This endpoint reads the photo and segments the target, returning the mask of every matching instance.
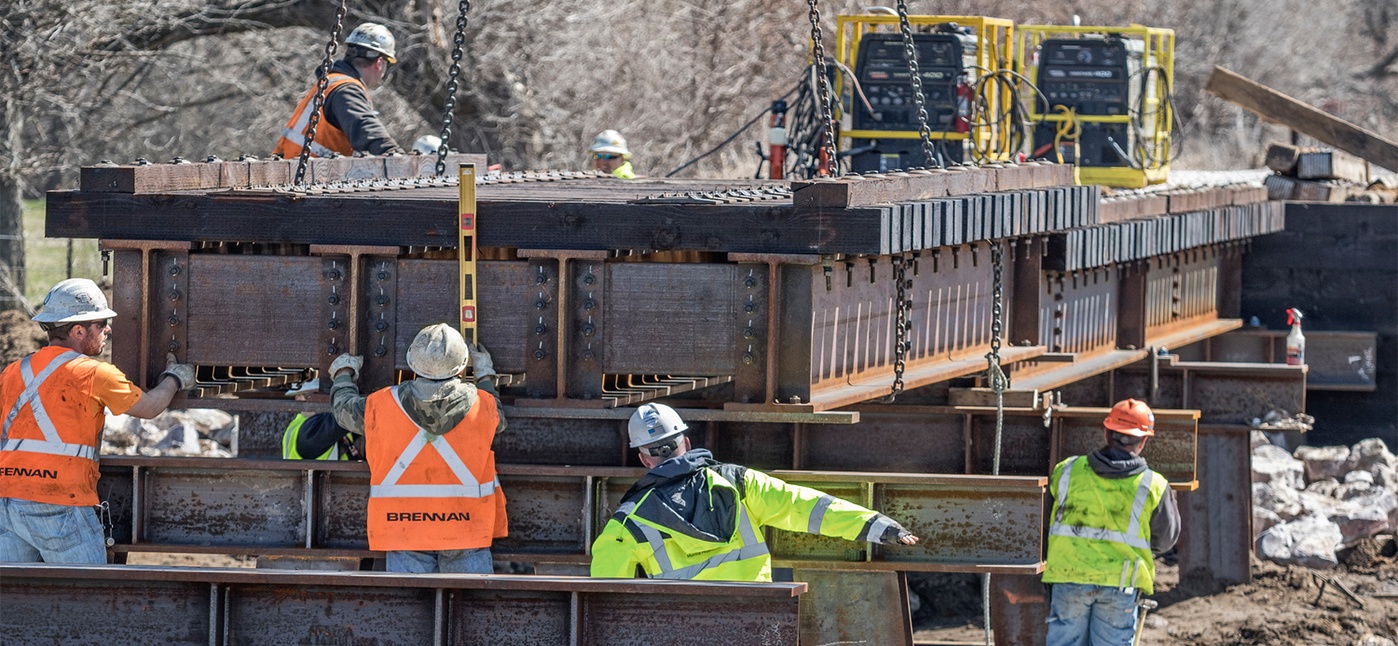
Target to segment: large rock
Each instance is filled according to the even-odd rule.
[[[1296,449],[1293,456],[1304,463],[1306,481],[1311,482],[1328,478],[1341,478],[1348,471],[1347,466],[1350,450],[1347,446],[1322,447],[1303,446]]]
[[[1391,468],[1398,468],[1398,457],[1393,454],[1382,440],[1378,438],[1369,438],[1352,446],[1346,465],[1348,472],[1357,470],[1372,471],[1376,465],[1384,464]]]
[[[1277,446],[1266,444],[1253,449],[1251,464],[1254,482],[1261,482],[1298,489],[1304,486],[1304,463]]]
[[[1369,470],[1352,470],[1344,475],[1343,482],[1347,484],[1363,483],[1369,485],[1374,485],[1374,476]]]
[[[232,428],[235,422],[234,416],[222,410],[214,409],[188,409],[183,412],[184,421],[202,435],[212,438],[217,431]]]
[[[1278,485],[1274,483],[1256,482],[1252,484],[1252,501],[1254,510],[1265,510],[1274,514],[1282,520],[1290,520],[1306,514],[1306,509],[1299,493],[1290,487]]]
[[[1284,522],[1282,518],[1276,513],[1269,509],[1257,506],[1252,507],[1252,514],[1253,532],[1254,536],[1258,536],[1272,527]]]
[[[1336,492],[1341,486],[1340,482],[1333,478],[1327,478],[1327,479],[1315,481],[1307,485],[1304,489],[1305,492],[1313,493],[1317,495],[1329,497],[1334,497]]]
[[[1343,536],[1338,525],[1323,517],[1311,515],[1271,527],[1258,538],[1258,555],[1280,564],[1293,564],[1322,569],[1334,568],[1338,563],[1335,551],[1342,542]]]
[[[1376,465],[1370,473],[1373,475],[1375,486],[1384,488],[1398,495],[1398,468],[1391,467],[1386,465]]]

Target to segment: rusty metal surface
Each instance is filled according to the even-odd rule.
[[[1053,352],[1084,353],[1104,348],[1115,347],[1118,311],[1118,287],[1117,272],[1110,269],[1095,269],[1084,272],[1045,272],[1041,283],[1039,325],[1039,338]]]
[[[672,375],[733,375],[735,360],[734,349],[743,329],[750,329],[752,336],[766,331],[765,313],[743,313],[736,300],[745,289],[736,266],[719,264],[609,263],[605,265],[605,295],[599,290],[595,299],[583,299],[583,317],[604,319],[600,354],[603,373],[667,374]],[[589,310],[588,302],[600,302],[607,306]],[[741,321],[749,323],[740,329]]]
[[[704,583],[596,579],[552,576],[404,575],[106,566],[93,567],[0,565],[0,630],[7,644],[82,644],[153,643],[226,645],[303,643],[484,644],[515,643],[601,645],[726,643],[771,646],[797,643],[799,598],[807,589],[806,583]],[[678,606],[685,609],[681,617],[671,617]]]
[[[342,328],[333,353],[322,341],[322,330],[328,330],[328,320],[345,321],[349,297],[344,278],[345,262],[326,259],[309,257],[190,254],[188,266],[163,272],[171,280],[180,278],[181,273],[188,271],[188,331],[191,342],[186,362],[209,365],[268,366],[319,366],[347,349]],[[163,328],[177,329],[172,317]],[[339,279],[329,278],[336,271]]]
[[[1248,427],[1217,424],[1205,424],[1200,426],[1200,449],[1208,458],[1200,461],[1200,490],[1179,494],[1178,502],[1181,514],[1182,532],[1178,545],[1180,586],[1194,594],[1209,594],[1229,585],[1246,583],[1251,581],[1250,554],[1252,549],[1250,444]]]
[[[124,551],[192,548],[231,553],[306,553],[317,550],[366,551],[367,467],[362,463],[184,458],[110,458],[103,461],[98,493],[112,502],[115,531]],[[769,535],[778,561],[801,561],[806,568],[953,571],[1005,570],[1023,572],[1038,571],[1045,478],[772,471],[775,476],[869,504],[893,516],[927,539],[915,547],[871,546],[780,532]],[[622,494],[645,471],[638,469],[567,467],[527,467],[500,465],[499,473],[511,520],[511,536],[495,544],[497,559],[586,562],[586,553]]]
[[[1114,391],[1117,398],[1133,397],[1142,398],[1154,406],[1197,409],[1201,411],[1201,423],[1216,424],[1246,424],[1255,418],[1260,418],[1275,407],[1292,413],[1305,411],[1306,367],[1277,364],[1198,362],[1181,362],[1160,366],[1157,392],[1152,398],[1149,370],[1138,368],[1118,370],[1115,375]]]
[[[1305,359],[1308,367],[1306,389],[1314,391],[1350,391],[1373,392],[1376,388],[1378,334],[1374,332],[1340,332],[1305,330],[1306,344]],[[1227,362],[1284,363],[1286,330],[1263,330],[1247,328],[1209,339],[1205,352],[1207,360]]]
[[[1155,336],[1167,331],[1181,327],[1192,321],[1218,319],[1218,310],[1220,275],[1226,271],[1241,271],[1236,267],[1225,268],[1217,245],[1156,258],[1150,266],[1146,279],[1146,336]]]
[[[1042,646],[1046,643],[1049,608],[1049,586],[1041,582],[1039,576],[991,575],[991,621],[995,646]]]
[[[867,643],[891,646],[909,646],[913,645],[911,616],[908,611],[906,579],[901,572],[836,572],[796,568],[792,573],[793,579],[808,582],[812,588],[801,597],[800,630],[801,643],[818,645]]]

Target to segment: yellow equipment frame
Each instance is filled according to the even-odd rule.
[[[1126,27],[1026,25],[1019,26],[1016,53],[1016,66],[1030,81],[1037,81],[1038,61],[1036,54],[1044,41],[1053,38],[1079,38],[1090,35],[1111,35],[1139,39],[1143,45],[1143,66],[1151,62],[1164,70],[1163,87],[1158,74],[1155,88],[1141,88],[1145,93],[1155,89],[1161,90],[1146,96],[1144,113],[1156,116],[1152,121],[1141,120],[1146,124],[1143,129],[1137,131],[1138,140],[1143,137],[1159,159],[1138,167],[1074,167],[1077,184],[1092,184],[1123,188],[1138,188],[1166,182],[1168,178],[1174,118],[1172,102],[1161,100],[1165,88],[1173,89],[1174,78],[1173,71],[1175,34],[1173,30],[1132,24]],[[1041,113],[1041,96],[1027,94],[1023,97],[1032,123],[1060,123],[1071,120],[1080,123],[1117,123],[1131,125],[1132,115],[1081,115],[1059,112]],[[1156,123],[1165,123],[1165,129],[1156,128]]]
[[[460,313],[459,328],[466,341],[473,344],[476,340],[477,317],[477,226],[476,173],[475,164],[463,163],[459,169],[459,229],[458,244]]]
[[[1012,68],[1015,24],[1012,20],[978,16],[909,15],[909,22],[912,27],[953,22],[973,29],[979,40],[975,60],[979,76]],[[864,15],[837,15],[836,59],[852,72],[860,41],[865,34],[883,31],[899,32],[900,24],[898,16],[863,14]],[[934,140],[963,141],[971,138],[974,149],[987,152],[985,161],[1005,161],[1017,151],[1008,149],[1012,136],[1008,123],[995,119],[978,119],[972,116],[969,133],[932,131],[929,136]],[[921,139],[919,131],[849,130],[841,133],[841,138],[898,139]],[[987,85],[991,94],[985,103],[1007,111],[1015,98],[1012,93],[1002,90],[1000,85]],[[842,68],[836,75],[837,88],[844,88],[845,73]]]

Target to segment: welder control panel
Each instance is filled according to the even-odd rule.
[[[858,46],[855,73],[872,109],[868,108],[857,94],[851,98],[853,128],[863,130],[913,131],[919,130],[916,102],[901,34],[895,33],[873,33],[862,36]],[[963,45],[953,34],[913,34],[929,125],[934,132],[951,130],[957,99],[957,81],[963,70]]]
[[[1047,39],[1041,45],[1037,85],[1048,101],[1050,114],[1058,105],[1070,108],[1080,115],[1112,116],[1129,114],[1129,53],[1124,41],[1114,38],[1080,38],[1076,39]]]

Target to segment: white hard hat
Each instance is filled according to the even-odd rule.
[[[34,321],[40,323],[59,324],[95,321],[116,317],[116,312],[108,308],[108,302],[103,292],[92,280],[83,278],[71,278],[58,283],[47,294],[43,302],[41,312],[33,317]]]
[[[375,23],[363,23],[357,27],[350,33],[345,42],[347,46],[356,46],[382,54],[389,62],[396,64],[395,39],[385,26]]]
[[[447,379],[457,376],[466,369],[470,361],[470,352],[461,333],[453,327],[444,323],[440,323],[423,328],[416,336],[407,351],[407,362],[410,369],[420,377],[437,380]]]
[[[631,153],[627,147],[626,140],[615,130],[608,129],[600,133],[595,137],[591,146],[588,152],[595,153],[602,153],[619,154],[626,158],[630,157]]]
[[[413,144],[411,149],[425,155],[437,153],[441,145],[442,141],[440,137],[429,134],[420,136]]]
[[[636,448],[662,441],[684,432],[688,427],[673,408],[662,404],[643,404],[633,413],[629,421],[628,430],[631,448]]]

